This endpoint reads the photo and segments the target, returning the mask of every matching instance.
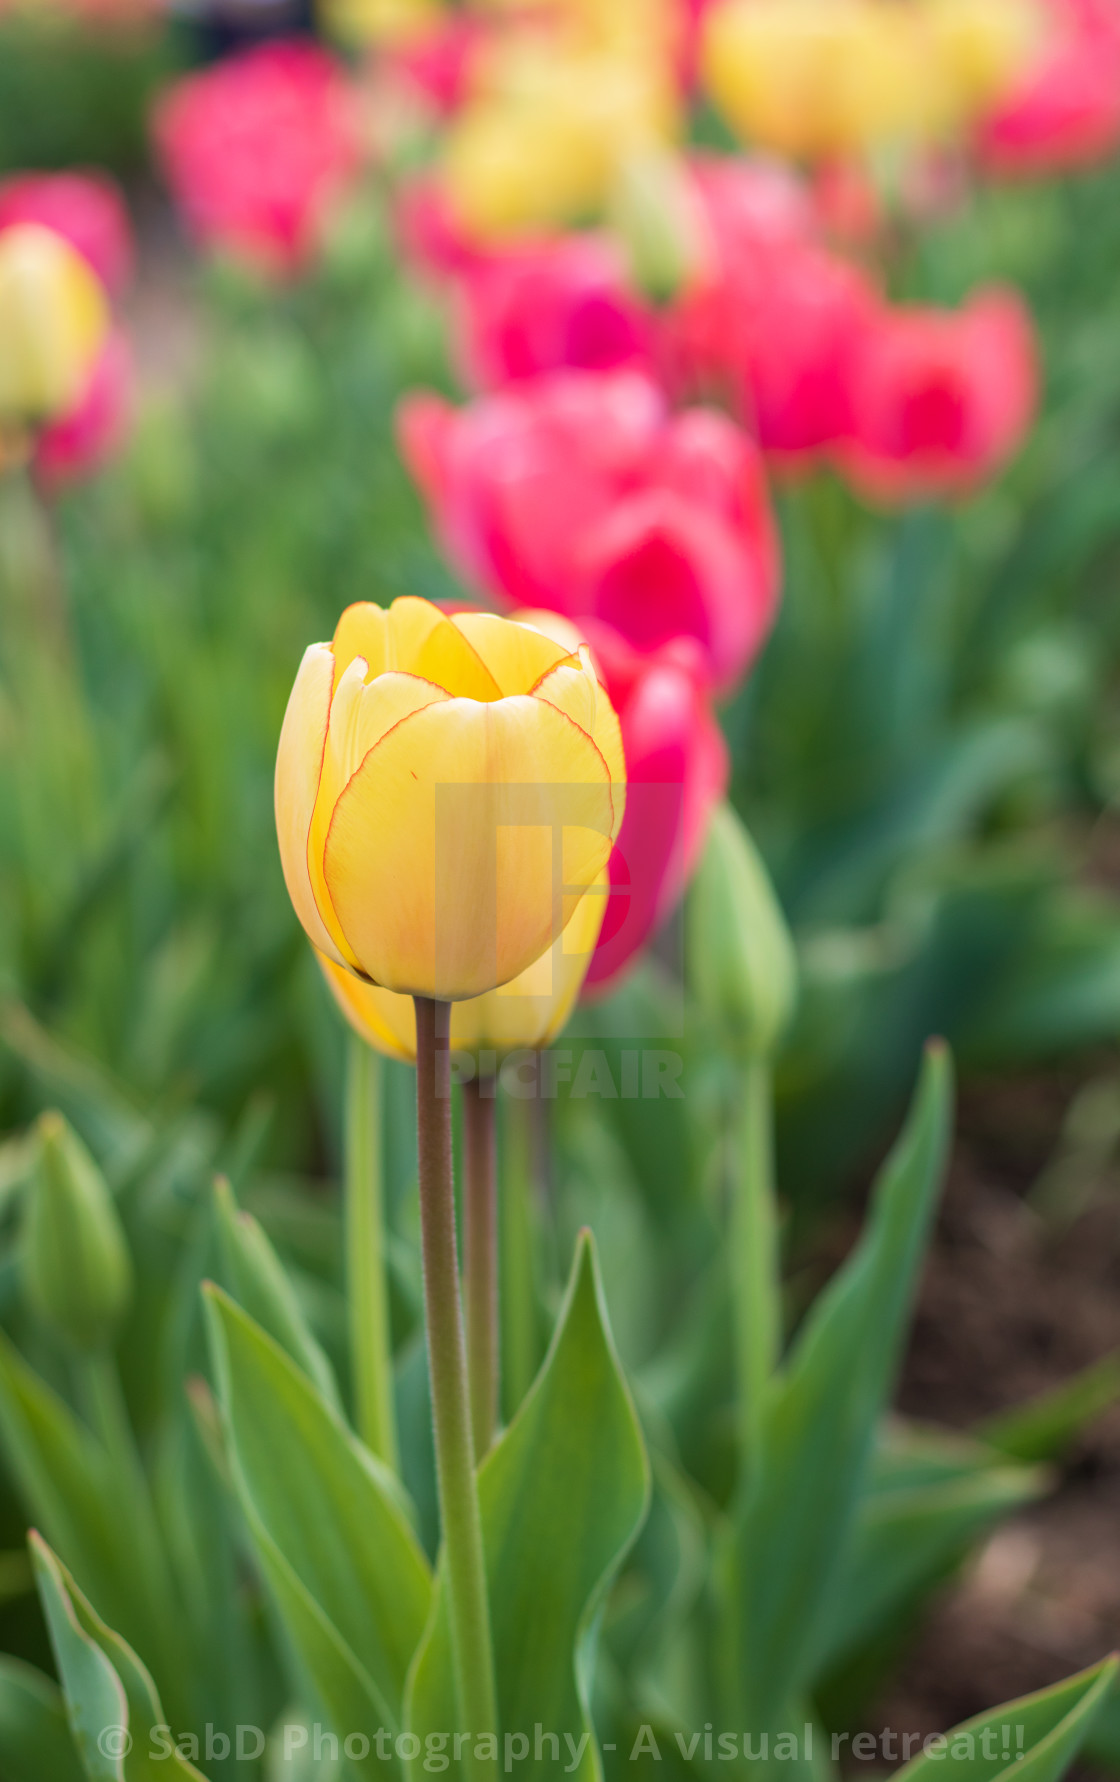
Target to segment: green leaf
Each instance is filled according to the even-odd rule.
[[[982,1424],[976,1432],[980,1439],[1007,1455],[1023,1461],[1041,1461],[1060,1458],[1084,1427],[1109,1408],[1120,1395],[1120,1355],[1114,1353],[1091,1365],[1060,1386]]]
[[[284,1350],[223,1292],[206,1288],[208,1323],[236,1488],[261,1568],[272,1590],[292,1644],[340,1734],[399,1728],[406,1673],[430,1612],[431,1584],[427,1563],[412,1530],[397,1482],[355,1437]],[[362,1776],[384,1774],[375,1753],[353,1765]]]
[[[516,1769],[523,1781],[557,1772],[547,1743],[538,1760],[534,1737],[537,1726],[557,1735],[564,1768],[583,1779],[599,1776],[600,1762],[588,1710],[587,1687],[593,1629],[610,1580],[642,1525],[650,1498],[649,1470],[639,1425],[610,1337],[593,1241],[586,1231],[580,1238],[569,1287],[549,1354],[525,1402],[478,1471],[502,1737],[526,1742]],[[443,1591],[410,1679],[407,1709],[408,1728],[422,1737],[456,1726],[449,1628]]]
[[[965,1556],[968,1549],[994,1522],[1036,1498],[1046,1487],[1046,1475],[1038,1469],[999,1463],[1002,1457],[973,1444],[946,1440],[940,1457],[930,1437],[922,1445],[933,1448],[923,1469],[907,1451],[893,1465],[890,1450],[877,1461],[877,1477],[861,1503],[857,1523],[823,1621],[812,1669],[816,1676],[838,1664],[936,1583]]]
[[[878,1422],[888,1398],[901,1352],[911,1300],[939,1189],[948,1138],[951,1085],[949,1058],[942,1047],[930,1047],[908,1123],[876,1185],[866,1230],[856,1250],[816,1302],[772,1391],[765,1411],[762,1448],[732,1529],[728,1567],[721,1574],[730,1638],[723,1682],[729,1698],[747,1713],[748,1723],[766,1728],[807,1685],[832,1595],[841,1585],[846,1547],[855,1522]]]
[[[220,1177],[215,1181],[213,1206],[222,1258],[232,1296],[308,1375],[332,1409],[341,1414],[341,1403],[331,1364],[307,1324],[284,1267],[258,1220],[238,1207],[229,1183]]]
[[[1120,1662],[1114,1655],[1072,1678],[971,1719],[944,1736],[948,1747],[924,1752],[895,1774],[907,1782],[935,1782],[936,1778],[951,1775],[953,1782],[1012,1782],[1057,1782],[1078,1752],[1115,1681]]]
[[[54,1681],[16,1658],[5,1656],[0,1657],[0,1771],[7,1782],[83,1782],[83,1771],[70,1734],[62,1695]]]
[[[90,1782],[156,1782],[161,1775],[206,1781],[171,1745],[170,1731],[151,1676],[126,1642],[102,1622],[47,1544],[33,1531],[29,1538],[40,1595],[63,1688],[71,1734]]]
[[[45,1382],[27,1366],[8,1339],[0,1332],[0,1436],[16,1482],[30,1513],[88,1591],[118,1626],[155,1661],[157,1653],[171,1666],[174,1644],[168,1636],[167,1606],[153,1601],[150,1581],[136,1563],[135,1532],[120,1515],[122,1486],[103,1447]]]

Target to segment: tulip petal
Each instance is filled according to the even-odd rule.
[[[309,880],[319,912],[344,962],[358,966],[336,915],[324,877],[323,862],[328,831],[338,798],[369,752],[390,729],[412,714],[449,697],[441,687],[411,674],[389,671],[366,683],[366,660],[355,656],[339,681],[332,702],[317,794],[306,845]]]
[[[567,650],[539,631],[490,613],[458,613],[451,621],[469,642],[497,683],[503,696],[529,693],[541,677],[565,658]]]
[[[626,766],[619,720],[605,692],[597,680],[587,645],[580,645],[577,655],[567,657],[542,677],[534,689],[534,695],[561,710],[590,736],[606,762],[610,774],[614,812],[612,835],[616,839],[625,811]]]
[[[316,644],[306,650],[288,703],[278,747],[274,791],[276,820],[281,862],[287,888],[299,920],[316,948],[341,964],[341,957],[318,910],[308,869],[308,839],[321,773],[327,736],[334,666],[330,645]]]
[[[421,677],[436,684],[452,696],[488,701],[502,696],[498,684],[465,634],[433,604],[417,597],[407,596],[395,600],[387,611],[370,602],[355,603],[344,611],[336,628],[333,646],[336,660],[336,687],[352,662],[360,655],[367,663],[366,678],[371,680],[384,673],[396,670]]]
[[[379,1052],[407,1063],[414,1063],[416,1054],[414,1006],[411,999],[367,983],[321,955],[317,955],[329,988],[344,1016],[367,1043]]]
[[[399,992],[457,999],[479,995],[519,975],[550,945],[609,858],[614,822],[609,769],[591,737],[558,708],[542,700],[520,695],[487,705],[461,698],[431,705],[398,724],[370,751],[338,800],[325,846],[325,879],[337,917],[362,970],[376,983]],[[554,863],[553,837],[561,832],[559,872]]]

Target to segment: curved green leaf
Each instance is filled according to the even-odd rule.
[[[206,1290],[208,1322],[237,1493],[262,1570],[274,1594],[291,1641],[335,1725],[344,1733],[398,1729],[407,1671],[430,1612],[431,1580],[427,1563],[409,1523],[396,1482],[353,1435],[284,1350],[226,1295],[212,1286]],[[355,1766],[363,1775],[384,1773],[373,1754]]]
[[[966,1782],[1056,1782],[1074,1759],[1116,1680],[1120,1662],[1114,1655],[1072,1678],[971,1719],[945,1735],[943,1741],[921,1754],[895,1774],[899,1782],[937,1782],[937,1777]]]
[[[867,1227],[858,1247],[814,1305],[786,1363],[773,1382],[764,1415],[762,1448],[731,1533],[728,1565],[721,1573],[727,1631],[723,1684],[727,1695],[759,1729],[780,1723],[786,1705],[807,1688],[826,1616],[839,1586],[880,1419],[898,1366],[912,1297],[942,1177],[949,1127],[951,1072],[945,1048],[930,1048],[911,1116],[876,1185]]]
[[[8,1782],[83,1782],[83,1771],[70,1734],[62,1694],[52,1679],[14,1657],[4,1656],[0,1658],[0,1772]]]
[[[571,1281],[549,1354],[526,1400],[479,1470],[479,1484],[503,1741],[513,1739],[521,1781],[557,1774],[550,1744],[537,1745],[537,1728],[556,1735],[563,1769],[583,1782],[600,1775],[601,1765],[588,1712],[586,1675],[593,1627],[610,1581],[643,1523],[649,1501],[649,1470],[638,1421],[610,1337],[593,1242],[585,1231],[578,1245]],[[411,1674],[406,1711],[408,1728],[422,1737],[457,1726],[446,1606],[440,1592],[432,1622]]]
[[[63,1688],[71,1734],[89,1782],[156,1782],[160,1775],[205,1782],[198,1771],[175,1750],[152,1677],[125,1641],[102,1622],[63,1565],[34,1531],[29,1538],[38,1587]]]

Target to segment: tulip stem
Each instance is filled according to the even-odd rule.
[[[497,1427],[499,1395],[499,1333],[495,1108],[496,1084],[491,1076],[463,1084],[464,1154],[464,1282],[467,1357],[473,1442],[476,1460],[481,1460],[489,1449]]]
[[[780,1289],[772,1146],[772,1091],[770,1066],[764,1058],[751,1058],[745,1066],[735,1132],[730,1234],[738,1369],[739,1425],[742,1481],[749,1481],[761,1448],[767,1388],[779,1356],[781,1323]]]
[[[353,1401],[357,1431],[368,1447],[395,1472],[399,1469],[388,1295],[382,1149],[383,1066],[377,1054],[356,1035],[349,1036],[345,1124],[345,1209],[347,1285]]]
[[[460,1731],[476,1736],[498,1733],[496,1690],[480,1509],[474,1464],[469,1391],[457,1255],[453,1168],[449,1039],[450,1004],[416,996],[418,1162],[426,1325],[441,1523]]]
[[[535,1288],[535,1266],[533,1233],[534,1140],[531,1105],[522,1100],[507,1096],[503,1103],[500,1215],[501,1230],[502,1376],[507,1421],[513,1417],[533,1383],[539,1359]]]

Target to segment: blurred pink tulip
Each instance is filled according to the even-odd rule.
[[[17,224],[35,223],[52,230],[84,257],[111,297],[119,297],[131,277],[134,257],[132,236],[127,210],[119,190],[109,177],[99,172],[63,172],[59,173],[21,173],[0,181],[0,231]]]
[[[778,549],[760,456],[751,441],[724,416],[698,409],[671,416],[656,385],[636,372],[570,372],[477,400],[460,410],[433,396],[412,397],[401,406],[400,425],[404,455],[423,491],[450,559],[482,591],[512,606],[546,608],[578,621],[593,618],[609,623],[634,649],[649,655],[678,640],[689,640],[707,686],[719,691],[733,687],[757,652],[773,620],[779,584]]]
[[[153,125],[164,176],[192,231],[206,246],[234,251],[273,271],[291,273],[304,264],[317,248],[329,209],[358,173],[361,152],[350,83],[340,63],[308,41],[294,40],[260,44],[205,71],[187,76],[161,96]]]
[[[620,719],[627,770],[627,809],[609,864],[610,896],[601,934],[585,983],[584,995],[607,994],[674,910],[700,858],[712,810],[726,790],[729,774],[728,749],[705,692],[696,654],[687,644],[668,644],[652,655],[634,650],[607,627],[592,621],[584,628],[599,671]]]
[[[1035,408],[1037,389],[1035,338],[1028,311],[1014,293],[991,289],[976,293],[960,311],[944,311],[922,307],[884,308],[865,335],[851,369],[849,432],[835,450],[838,461],[857,488],[875,500],[889,504],[967,492],[999,469],[1023,441]]]
[[[476,388],[489,389],[562,369],[610,370],[626,366],[649,366],[652,346],[652,325],[641,303],[629,288],[622,253],[608,235],[575,234],[484,258],[463,271],[458,290],[460,358],[468,381]]]
[[[127,338],[119,330],[109,335],[85,392],[73,409],[41,432],[35,446],[34,469],[41,482],[52,490],[94,474],[122,445],[130,420],[134,378],[133,358]]]
[[[1120,148],[1120,9],[1113,0],[1048,0],[1049,30],[1039,55],[1018,85],[983,126],[979,146],[981,161],[990,172],[1008,176],[1047,176],[1105,159]]]

